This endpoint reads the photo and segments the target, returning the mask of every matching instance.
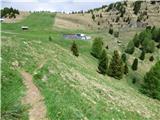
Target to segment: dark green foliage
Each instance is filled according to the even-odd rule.
[[[75,41],[72,43],[71,50],[73,52],[73,56],[74,54],[77,58],[79,55],[79,53],[77,44],[75,42]]]
[[[156,47],[159,49],[160,49],[160,42]]]
[[[109,34],[113,35],[111,34],[113,34],[113,29],[111,27],[109,30]]]
[[[145,58],[145,51],[142,50],[141,54],[139,58],[142,60],[146,59]]]
[[[143,89],[142,90],[143,93],[150,97],[160,100],[160,61],[158,61],[155,65],[155,67],[154,65],[148,73],[147,72],[144,78],[144,84],[142,86]]]
[[[98,37],[94,39],[92,46],[91,53],[94,57],[99,58],[101,54],[103,46],[103,43],[102,38]]]
[[[97,25],[100,25],[100,22],[98,21]]]
[[[160,42],[160,27],[159,29],[155,27],[153,27],[151,31],[152,35],[152,39],[156,41],[156,42]]]
[[[52,41],[52,37],[50,35],[49,37],[49,41]]]
[[[150,40],[147,38],[146,37],[142,43],[142,50],[146,52],[147,53],[153,53],[155,49],[155,45],[154,41],[150,39]]]
[[[152,40],[152,34],[150,30],[146,30],[142,31],[139,35],[139,38],[141,45],[142,43],[146,38],[150,40]]]
[[[136,1],[134,4],[134,9],[133,7],[134,14],[136,14],[137,15],[141,7],[141,3],[144,1]]]
[[[131,40],[128,44],[126,49],[125,52],[129,54],[133,54],[135,49],[134,46],[133,40],[132,42]]]
[[[125,64],[126,62],[127,57],[125,53],[123,53],[121,57],[122,60]]]
[[[154,57],[152,55],[149,59],[151,62],[154,61]]]
[[[101,13],[100,14],[100,18],[102,18],[103,17]]]
[[[133,63],[132,66],[132,70],[134,70],[134,71],[138,69],[138,60],[139,59],[135,58]]]
[[[99,63],[98,68],[100,73],[104,75],[107,73],[108,63],[108,59],[107,54],[105,48],[102,52],[102,53],[99,59]]]
[[[124,74],[123,67],[124,69],[123,63],[119,55],[118,51],[114,51],[114,54],[111,60],[108,71],[108,75],[117,79],[121,79],[123,76],[123,72]]]
[[[134,45],[134,46],[138,48],[140,44],[140,40],[138,34],[136,34],[133,39]]]
[[[118,22],[120,18],[119,16],[117,17],[115,22]]]
[[[124,74],[127,75],[129,71],[127,63],[125,63],[124,68]]]
[[[134,77],[132,80],[132,82],[134,85],[137,81],[138,80]]]
[[[95,21],[95,15],[93,13],[92,16],[93,21]]]
[[[10,8],[6,7],[2,9],[1,10],[1,17],[6,17],[4,18],[8,17],[11,18],[15,18],[17,13],[18,15],[19,13],[20,12],[16,9],[11,8],[13,7]]]

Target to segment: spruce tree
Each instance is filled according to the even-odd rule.
[[[93,21],[95,21],[95,15],[93,13],[92,16]]]
[[[135,49],[134,46],[133,40],[132,42],[131,40],[128,44],[126,49],[125,52],[129,54],[133,54]]]
[[[96,38],[95,38],[92,45],[91,54],[92,55],[97,58],[99,58],[101,54],[103,46],[103,43],[102,38],[98,37]]]
[[[139,58],[142,60],[146,59],[145,58],[145,51],[143,49]]]
[[[132,70],[136,71],[138,68],[138,60],[139,59],[135,58],[133,63],[132,66]]]
[[[124,74],[127,75],[129,71],[127,63],[125,63],[124,68]]]
[[[159,61],[155,64],[156,65],[152,67],[148,73],[147,72],[144,78],[144,84],[142,86],[142,92],[150,97],[160,100],[160,61]]]
[[[77,58],[79,55],[79,53],[77,44],[76,44],[74,40],[71,47],[71,51],[73,52],[73,56],[74,54]]]
[[[98,68],[100,73],[104,75],[107,73],[108,65],[108,59],[107,54],[105,48],[102,52],[102,53],[99,59],[99,63]]]
[[[133,39],[133,40],[135,47],[137,47],[138,48],[140,44],[140,42],[138,34],[136,34]]]
[[[121,57],[122,60],[125,64],[127,57],[125,53],[124,52]]]
[[[123,76],[123,72],[124,74],[123,69],[123,63],[121,59],[117,50],[113,52],[115,53],[114,54],[110,63],[108,71],[108,75],[113,77],[117,79],[121,79]]]

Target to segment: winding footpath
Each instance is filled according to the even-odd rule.
[[[46,116],[46,109],[43,99],[44,99],[40,93],[40,92],[36,86],[34,84],[32,80],[32,75],[30,73],[23,71],[20,72],[24,80],[23,80],[25,85],[27,89],[26,94],[22,101],[23,104],[28,104],[32,107],[29,110],[29,120],[48,120]]]

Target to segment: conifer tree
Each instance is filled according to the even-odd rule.
[[[160,100],[160,70],[159,72],[160,68],[160,61],[159,61],[155,64],[156,65],[152,67],[148,73],[147,72],[144,78],[144,84],[142,86],[142,92],[150,97]]]
[[[135,49],[134,46],[133,40],[132,42],[131,40],[128,44],[126,49],[125,52],[129,54],[133,54]]]
[[[108,71],[108,75],[113,77],[117,79],[121,79],[123,76],[123,72],[124,74],[123,69],[123,63],[121,59],[117,50],[113,52],[115,53],[114,54],[110,63]]]
[[[122,61],[125,63],[127,58],[125,53],[123,53],[121,57]]]
[[[102,38],[98,37],[96,38],[95,38],[92,45],[91,54],[92,55],[97,58],[99,58],[101,54],[103,46],[103,43]]]
[[[138,34],[136,34],[133,39],[133,40],[135,47],[137,47],[138,48],[140,44],[140,42]]]
[[[136,71],[138,68],[138,60],[139,59],[135,58],[133,63],[132,66],[132,70]]]
[[[108,65],[108,59],[107,54],[105,48],[102,52],[102,53],[99,59],[99,63],[98,68],[100,73],[104,75],[107,73]]]
[[[145,58],[145,51],[143,49],[139,58],[142,60],[146,59]]]
[[[129,71],[127,63],[125,63],[124,68],[124,74],[127,75]]]
[[[154,57],[152,55],[149,59],[151,62],[154,61]]]
[[[71,51],[73,52],[73,56],[74,54],[77,58],[79,55],[79,53],[77,44],[76,44],[74,40],[71,47]]]
[[[92,16],[93,21],[95,21],[95,15],[93,13]]]

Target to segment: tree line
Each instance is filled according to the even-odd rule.
[[[95,38],[92,45],[91,52],[90,52],[92,56],[96,58],[98,60],[97,71],[99,73],[103,75],[107,75],[119,80],[123,78],[123,76],[128,74],[129,72],[129,68],[127,62],[127,57],[126,53],[131,54],[133,54],[135,47],[139,48],[141,50],[141,54],[139,58],[135,58],[131,66],[131,69],[134,71],[138,70],[138,63],[139,59],[143,61],[145,57],[145,53],[150,52],[154,52],[153,48],[151,47],[156,47],[151,43],[156,42],[160,43],[160,28],[152,27],[154,28],[147,27],[145,30],[140,33],[135,35],[132,41],[129,42],[125,52],[127,52],[120,55],[120,52],[117,50],[114,51],[111,59],[110,60],[107,53],[107,49],[108,48],[104,47],[103,39],[100,37]],[[141,83],[141,92],[145,94],[150,97],[160,100],[160,61],[155,64],[155,65],[149,72],[148,71],[144,77],[144,80],[142,85]],[[78,47],[75,41],[73,41],[71,48],[72,53],[77,57],[79,56],[79,52]],[[153,61],[155,57],[151,56],[148,60]],[[149,40],[153,42],[148,42],[147,42],[144,40]]]
[[[12,18],[16,18],[16,14],[19,15],[20,14],[18,10],[16,9],[11,8],[13,7],[7,8],[9,7],[4,7],[6,8],[1,9],[1,18],[4,18],[2,17],[6,18],[7,17]]]

